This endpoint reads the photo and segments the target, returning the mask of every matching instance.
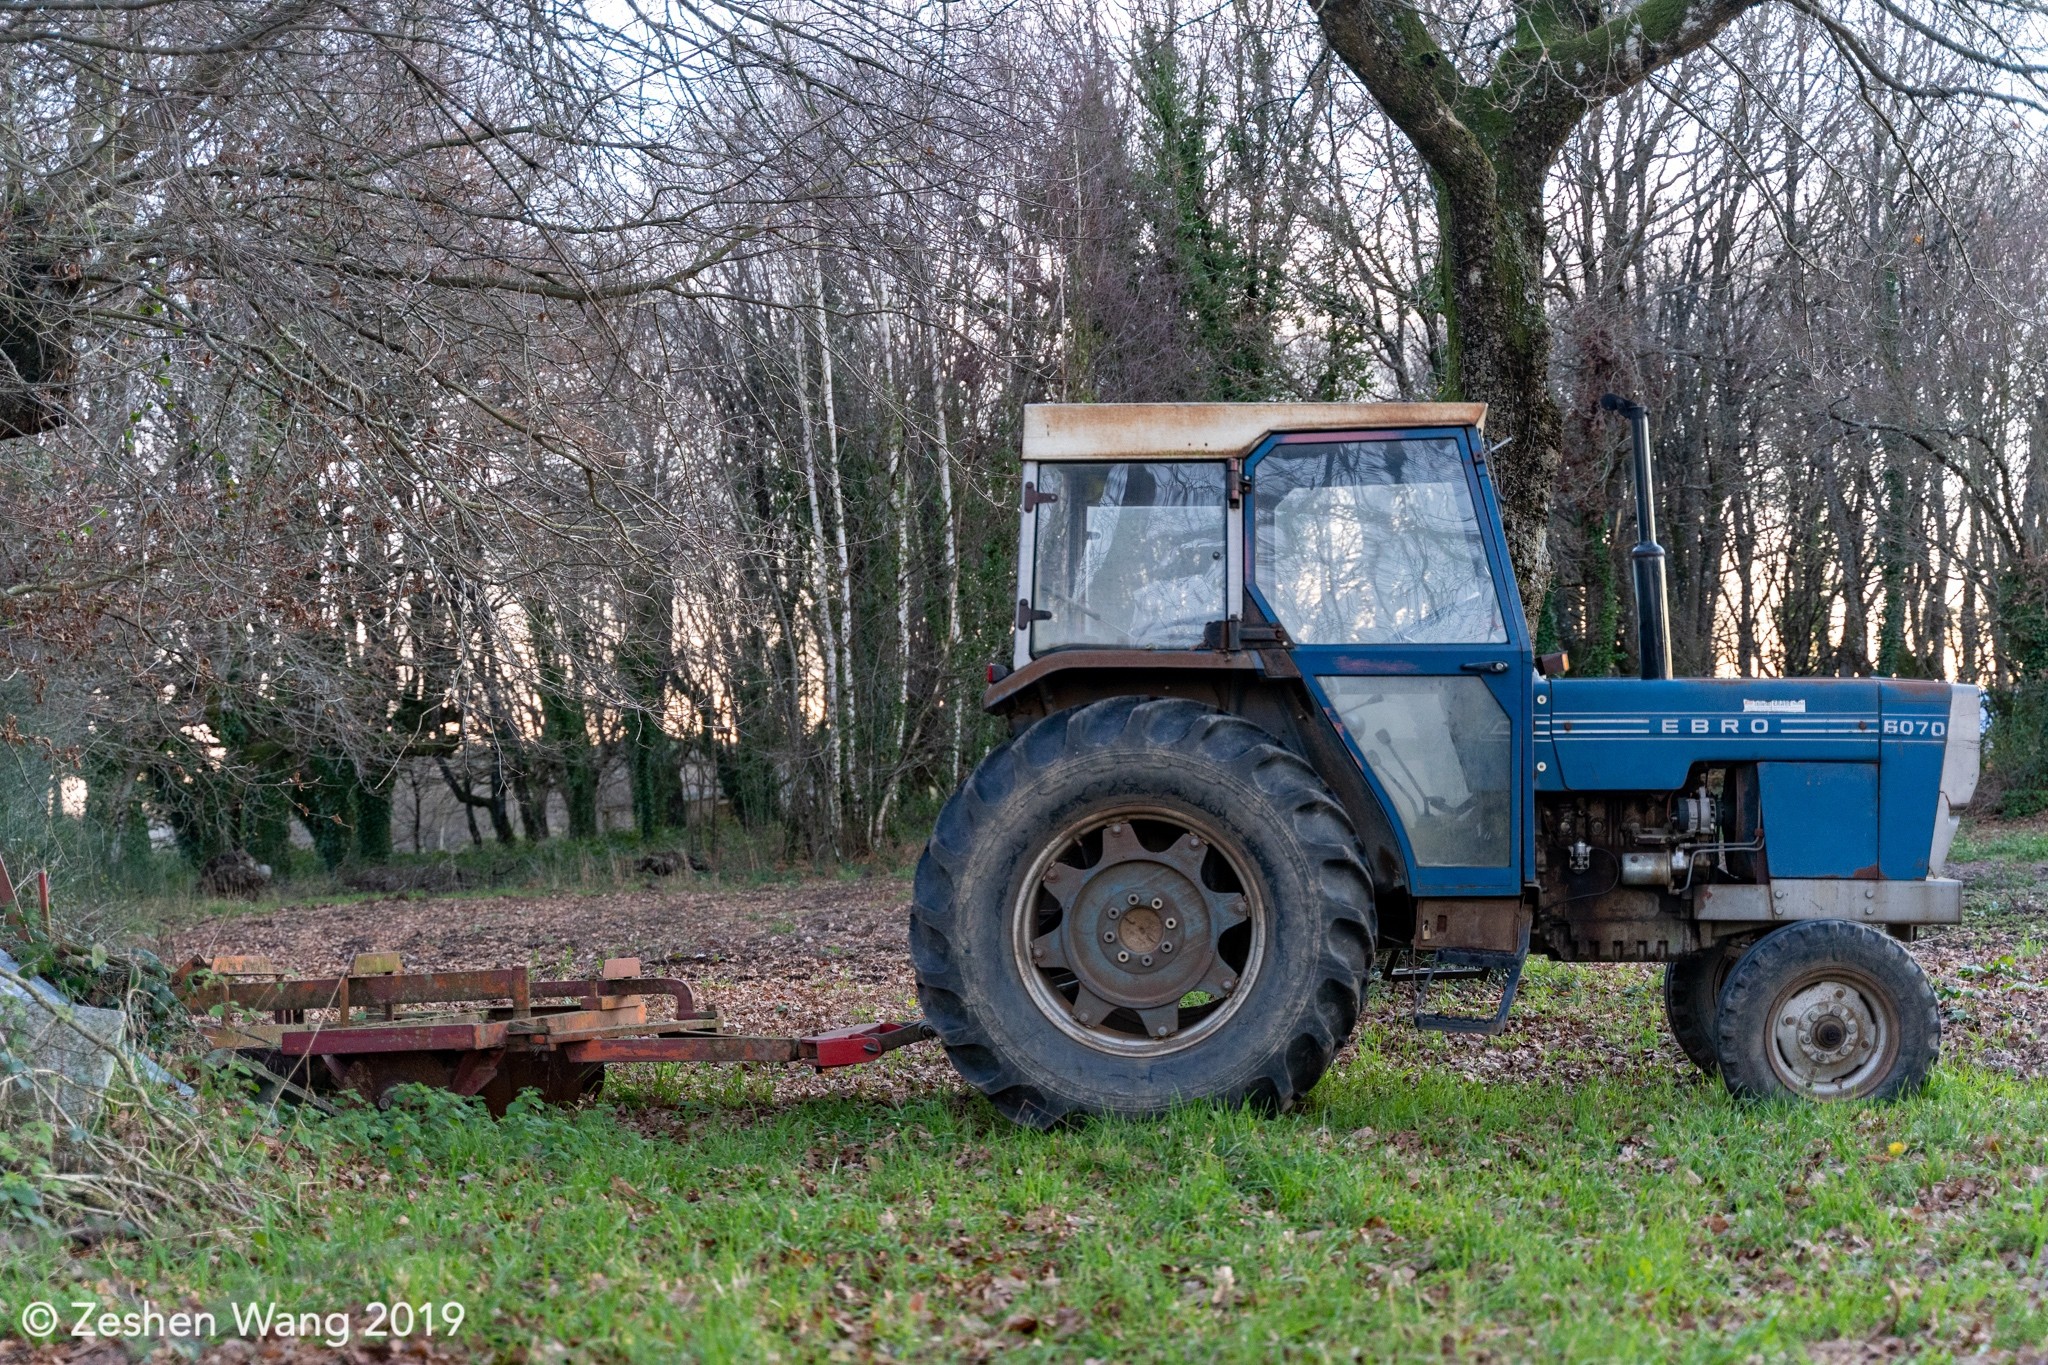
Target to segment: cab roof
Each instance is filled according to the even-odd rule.
[[[1196,455],[1245,455],[1269,433],[1426,427],[1483,427],[1487,407],[1482,403],[1139,403],[1135,404],[1036,404],[1025,407],[1022,455],[1025,460],[1127,459]]]

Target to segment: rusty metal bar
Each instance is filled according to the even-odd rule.
[[[560,1050],[571,1062],[684,1062],[727,1063],[756,1062],[785,1063],[801,1060],[799,1040],[792,1038],[701,1034],[676,1036],[598,1039],[569,1043]]]
[[[639,978],[612,980],[531,981],[526,968],[265,981],[208,980],[204,985],[187,985],[199,969],[197,964],[180,973],[179,988],[189,1006],[200,1010],[217,1003],[233,1004],[259,1013],[334,1008],[346,1014],[354,1008],[508,1000],[516,1017],[531,1013],[533,999],[572,998],[585,1002],[585,1008],[597,1008],[596,1001],[605,996],[660,995],[673,999],[677,1019],[700,1017],[687,983],[674,978]]]
[[[26,938],[28,928],[27,921],[21,910],[14,886],[9,876],[4,857],[0,857],[0,906],[6,907],[6,913],[0,917],[0,924],[9,925]]]
[[[635,995],[667,995],[673,999],[676,1019],[698,1017],[693,996],[687,984],[680,979],[636,977],[616,979],[544,981],[533,983],[532,990],[535,997],[542,998],[575,996],[591,1003],[601,996]],[[596,1008],[594,1004],[586,1003],[585,1008]]]
[[[504,1046],[509,1028],[503,1022],[487,1023],[455,1023],[317,1028],[283,1034],[278,1050],[292,1056],[405,1052],[435,1050],[479,1050]]]
[[[869,1062],[888,1052],[924,1040],[932,1035],[928,1025],[920,1020],[907,1022],[886,1022],[853,1026],[799,1039],[800,1059],[816,1066],[821,1070]]]
[[[472,1096],[481,1091],[496,1075],[504,1055],[503,1049],[466,1052],[457,1066],[450,1084],[451,1091],[457,1095]]]

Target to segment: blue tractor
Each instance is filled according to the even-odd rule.
[[[1483,406],[1467,404],[1040,405],[1025,412],[1013,659],[992,668],[984,705],[1012,730],[945,805],[917,871],[910,941],[923,1011],[961,1074],[1015,1120],[1043,1126],[1088,1113],[1149,1114],[1200,1097],[1284,1109],[1314,1085],[1352,1030],[1374,974],[1414,984],[1418,1025],[1462,1032],[1499,1032],[1530,951],[1564,961],[1662,963],[1669,1026],[1688,1057],[1743,1097],[1888,1098],[1920,1085],[1939,1051],[1937,1002],[1907,944],[1920,927],[1960,921],[1960,884],[1940,874],[1959,817],[1977,782],[1980,702],[1976,688],[1921,680],[1673,678],[1644,418],[1616,399],[1635,425],[1641,678],[1576,678],[1532,648],[1487,468]]]

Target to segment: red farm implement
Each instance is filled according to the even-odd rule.
[[[406,974],[394,952],[359,954],[347,976],[289,979],[265,959],[241,957],[194,960],[179,971],[173,985],[212,1046],[236,1052],[294,1091],[350,1090],[379,1103],[399,1084],[416,1083],[481,1097],[500,1115],[518,1092],[535,1088],[549,1103],[570,1104],[600,1088],[606,1064],[623,1062],[792,1063],[826,1069],[857,1065],[931,1036],[922,1021],[869,1023],[804,1037],[750,1036],[725,1032],[715,1014],[700,1009],[683,980],[641,976],[639,959],[609,959],[593,980],[535,980],[525,968]],[[666,1017],[649,1007],[667,1001]]]

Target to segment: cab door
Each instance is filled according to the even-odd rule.
[[[1246,462],[1251,495],[1246,499],[1247,590],[1264,616],[1284,629],[1298,670],[1381,801],[1400,837],[1416,896],[1520,896],[1531,867],[1533,660],[1490,486],[1473,430],[1433,429],[1285,435],[1269,438]]]

